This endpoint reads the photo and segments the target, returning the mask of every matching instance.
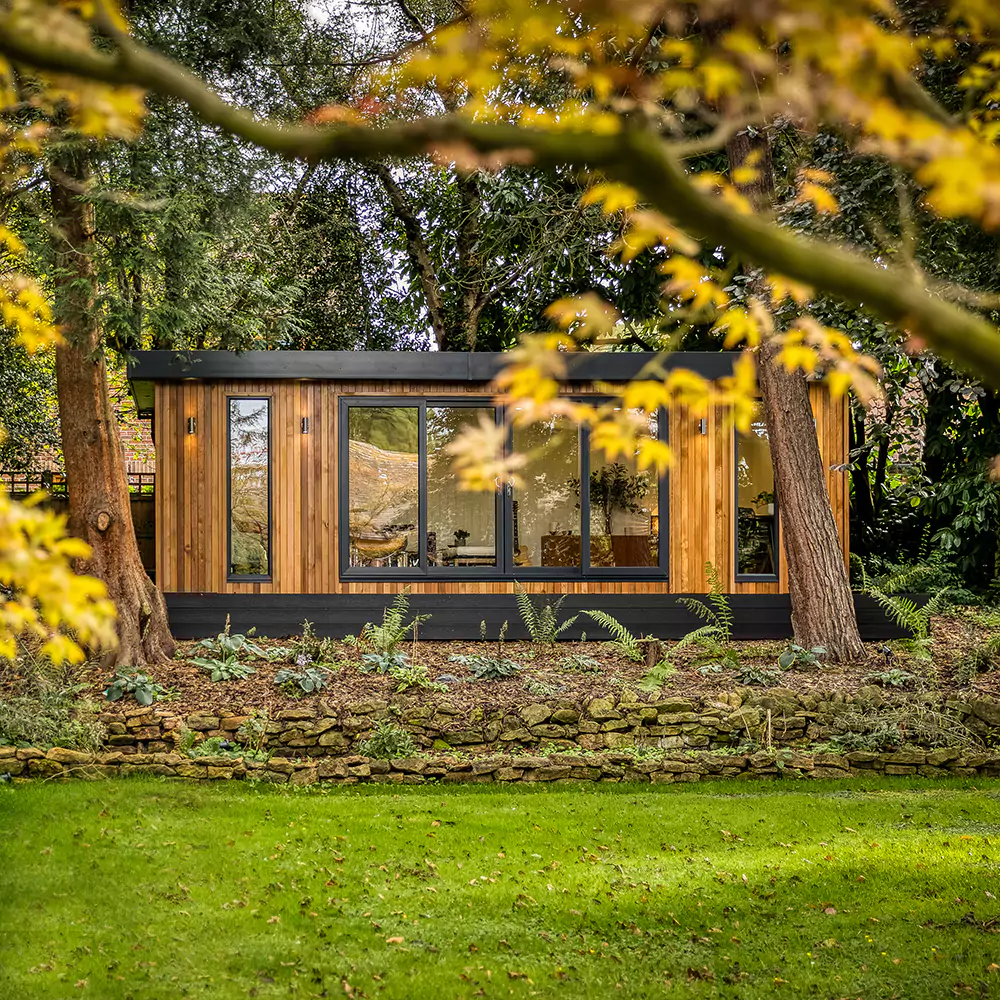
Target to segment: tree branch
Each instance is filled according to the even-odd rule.
[[[883,267],[856,253],[788,232],[757,216],[739,214],[721,200],[696,190],[668,144],[645,130],[629,127],[617,135],[598,135],[588,132],[547,132],[510,125],[472,122],[453,115],[390,124],[380,128],[340,125],[323,128],[281,125],[261,120],[225,102],[189,71],[131,40],[122,40],[115,55],[91,49],[59,48],[57,39],[40,39],[26,31],[25,20],[0,16],[0,53],[25,66],[116,84],[133,84],[185,101],[201,119],[279,155],[309,159],[381,160],[390,156],[409,157],[458,143],[483,154],[506,154],[549,170],[566,165],[594,169],[636,188],[643,198],[686,231],[707,242],[725,246],[758,265],[877,313],[943,356],[1000,389],[1000,335],[994,325],[932,294],[909,274]]]

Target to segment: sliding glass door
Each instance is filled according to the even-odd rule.
[[[561,417],[519,426],[516,408],[503,412],[489,400],[417,399],[402,397],[342,398],[340,414],[340,533],[341,575],[346,579],[418,578],[461,579],[653,579],[667,576],[666,545],[659,526],[666,523],[666,489],[655,473],[639,470],[635,456],[618,456],[613,462],[591,446],[588,431]],[[453,470],[450,447],[464,430],[485,423],[505,430],[506,449],[525,458],[515,480],[496,482],[494,492],[465,492]],[[653,417],[648,433],[659,437],[663,425]]]

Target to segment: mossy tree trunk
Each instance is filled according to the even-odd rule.
[[[144,571],[134,531],[121,443],[110,396],[95,293],[95,281],[91,255],[94,226],[93,208],[82,195],[90,173],[85,149],[62,152],[49,175],[53,223],[55,313],[65,341],[56,350],[56,377],[62,440],[69,495],[69,523],[71,532],[91,545],[92,556],[77,568],[102,580],[118,610],[119,645],[107,658],[110,666],[143,666],[164,661],[173,656],[175,645],[169,629],[164,598]]]

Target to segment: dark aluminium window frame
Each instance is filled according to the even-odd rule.
[[[774,525],[773,530],[774,574],[740,574],[739,569],[739,498],[738,494],[739,454],[739,441],[742,434],[733,426],[733,507],[732,511],[733,527],[733,557],[734,581],[738,583],[766,582],[771,583],[779,581],[781,560],[780,529],[780,518],[775,478]],[[770,441],[768,437],[768,449],[770,457]]]
[[[507,427],[506,446],[511,446],[511,429],[506,423],[506,412],[489,396],[436,396],[365,395],[340,397],[338,412],[338,506],[340,579],[344,581],[399,579],[403,580],[492,581],[530,580],[548,582],[581,580],[660,581],[668,579],[669,561],[669,478],[666,473],[658,479],[658,564],[653,567],[590,567],[590,492],[581,485],[590,483],[590,444],[588,428],[579,428],[581,495],[581,564],[575,567],[514,567],[510,542],[512,534],[512,490],[506,483],[496,489],[496,538],[497,564],[492,567],[469,567],[461,569],[427,565],[427,460],[426,409],[440,407],[490,408],[494,410],[498,425]],[[350,567],[349,496],[349,408],[358,407],[406,407],[418,409],[418,567]],[[658,415],[659,440],[667,441],[668,426],[665,411]],[[597,402],[601,396],[573,396]]]
[[[226,421],[227,513],[227,542],[226,552],[227,582],[235,583],[246,582],[257,583],[273,581],[273,403],[273,394],[257,394],[253,395],[234,394],[226,396],[226,406],[225,417]],[[232,431],[231,404],[232,400],[267,401],[267,543],[268,573],[259,575],[251,574],[235,574],[231,573],[232,561]]]

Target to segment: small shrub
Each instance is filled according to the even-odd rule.
[[[563,656],[559,662],[564,669],[576,672],[587,673],[600,673],[602,669],[601,663],[593,657],[578,653],[574,653]]]
[[[570,617],[560,624],[558,620],[559,612],[567,596],[562,596],[553,604],[541,598],[537,607],[521,584],[517,582],[516,600],[521,617],[532,642],[543,645],[554,646],[562,633],[572,626],[579,617],[579,613]]]
[[[0,700],[0,746],[34,747],[41,749],[60,747],[88,752],[97,752],[102,746],[106,737],[105,726],[94,718],[88,718],[87,704],[76,701],[70,691],[42,691]]]
[[[120,671],[109,681],[103,693],[108,701],[120,701],[127,695],[131,695],[137,703],[143,706],[148,706],[166,697],[168,693],[164,687],[154,681],[147,675],[139,673],[130,674]]]
[[[431,615],[427,614],[415,615],[411,620],[407,621],[409,613],[409,591],[407,587],[398,594],[390,606],[384,609],[382,625],[366,623],[358,636],[348,635],[344,641],[350,645],[369,652],[389,654],[395,652],[412,632],[414,636],[420,624],[430,619]]]
[[[825,647],[817,646],[807,649],[793,643],[778,656],[778,666],[783,670],[799,669],[808,670],[815,668],[827,651]]]
[[[297,696],[301,694],[313,694],[328,686],[331,672],[324,667],[306,667],[301,670],[296,670],[285,668],[277,672],[274,679],[274,683],[293,696]]]
[[[364,672],[375,672],[383,674],[390,674],[407,666],[409,658],[407,654],[401,651],[393,652],[372,652],[363,654],[360,669]]]
[[[903,688],[911,685],[918,680],[917,675],[901,668],[893,668],[888,670],[868,674],[865,679],[867,683],[887,687]]]
[[[387,760],[413,757],[419,750],[410,733],[401,727],[390,721],[383,721],[376,724],[370,737],[357,745],[357,753],[371,758]]]
[[[643,658],[641,646],[641,641],[613,616],[601,610],[587,610],[582,612],[608,631],[613,636],[607,644],[616,652],[632,662],[640,662]]]

